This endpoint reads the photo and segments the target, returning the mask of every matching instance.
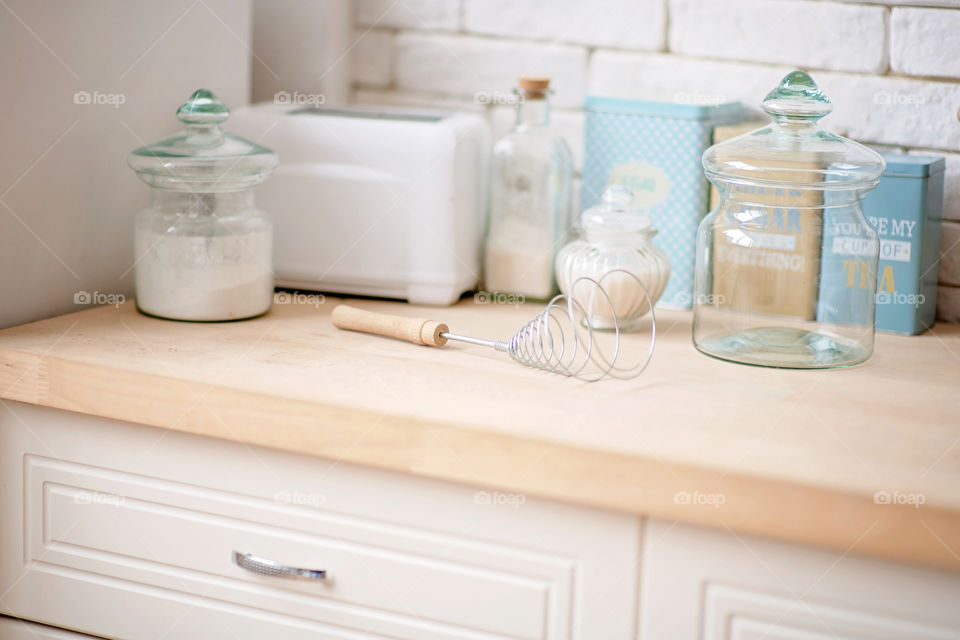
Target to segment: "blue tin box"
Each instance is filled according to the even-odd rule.
[[[887,167],[877,187],[864,198],[862,205],[864,215],[877,232],[880,240],[880,255],[877,273],[876,314],[875,325],[877,330],[907,334],[918,334],[933,326],[935,314],[941,215],[943,199],[945,161],[943,157],[896,154],[883,154]],[[822,261],[839,260],[845,257],[842,231],[831,226],[828,207],[824,220]],[[822,302],[830,298],[828,293],[849,283],[833,282],[826,279],[820,283],[820,303],[818,307],[818,321],[844,322],[835,309]],[[848,291],[849,295],[864,295],[858,291]]]
[[[666,252],[671,264],[671,278],[657,306],[689,309],[692,305],[697,227],[708,210],[709,185],[702,172],[701,155],[711,145],[713,127],[736,121],[742,115],[740,102],[703,105],[673,103],[593,96],[585,99],[585,148],[580,201],[584,210],[599,203],[602,192],[608,184],[624,184],[634,192],[637,206],[648,207],[659,232],[654,242]]]

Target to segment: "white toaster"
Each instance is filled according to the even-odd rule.
[[[490,145],[490,131],[482,116],[463,113],[362,108],[305,108],[267,103],[240,108],[231,113],[229,131],[277,151],[281,162],[276,170],[256,191],[257,206],[270,214],[274,222],[274,268],[277,286],[309,290],[404,299],[417,304],[450,305],[476,286],[480,278],[483,235],[485,230],[487,164]]]

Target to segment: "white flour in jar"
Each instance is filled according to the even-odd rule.
[[[590,323],[593,328],[631,330],[639,326],[641,319],[659,299],[670,277],[670,266],[666,256],[652,245],[642,248],[601,248],[578,239],[564,247],[558,255],[556,267],[557,280],[561,291],[575,299],[590,316]]]
[[[138,229],[135,238],[135,254],[140,257],[135,267],[137,307],[148,314],[180,320],[213,321],[248,318],[266,312],[272,303],[274,283],[271,270],[272,248],[272,234],[269,228],[254,232],[240,234],[186,236]]]
[[[580,265],[581,270],[561,276],[558,268],[558,278],[561,282],[561,289],[571,295],[590,317],[591,327],[598,329],[612,329],[616,327],[627,332],[639,325],[639,319],[650,311],[650,301],[655,303],[661,294],[666,282],[663,272],[654,265],[633,265],[629,271],[606,268],[602,265],[590,266]],[[593,282],[583,281],[576,285],[576,278],[589,277],[603,288],[601,293]]]
[[[495,236],[491,236],[487,245],[484,269],[485,273],[484,286],[491,292],[512,293],[538,299],[550,298],[554,291],[554,248],[552,240],[541,226],[530,223],[509,215],[501,221]]]

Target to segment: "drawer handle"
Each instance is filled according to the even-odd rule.
[[[295,578],[310,580],[321,580],[326,578],[327,570],[301,568],[282,565],[267,559],[255,556],[251,554],[233,551],[233,561],[237,566],[251,572],[269,576]]]

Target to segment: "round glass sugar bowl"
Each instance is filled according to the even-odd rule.
[[[197,90],[176,113],[186,130],[168,139],[136,149],[128,157],[128,164],[151,189],[150,205],[138,214],[135,225],[135,279],[137,308],[146,314],[169,319],[195,321],[225,321],[253,317],[268,312],[273,298],[272,247],[272,223],[265,213],[255,207],[252,188],[266,178],[279,162],[275,153],[264,147],[223,132],[219,126],[229,117],[229,109],[208,90]]]
[[[670,275],[669,261],[664,252],[651,242],[657,232],[651,217],[642,209],[635,207],[633,193],[624,185],[611,185],[604,191],[601,203],[582,213],[576,233],[579,237],[566,244],[557,255],[555,269],[558,286],[564,294],[573,296],[589,313],[591,327],[595,329],[630,331],[639,327],[642,318],[662,295]],[[572,289],[577,280],[587,276],[600,284],[609,300],[599,300],[589,287]]]
[[[769,126],[713,146],[704,153],[702,161],[706,176],[719,190],[719,202],[700,224],[697,241],[693,336],[695,347],[707,355],[739,363],[785,368],[826,368],[852,365],[866,360],[873,353],[876,278],[879,246],[878,236],[861,211],[861,196],[876,186],[885,166],[882,158],[870,149],[820,128],[819,121],[833,106],[808,74],[795,70],[765,97],[763,108],[774,120]]]

